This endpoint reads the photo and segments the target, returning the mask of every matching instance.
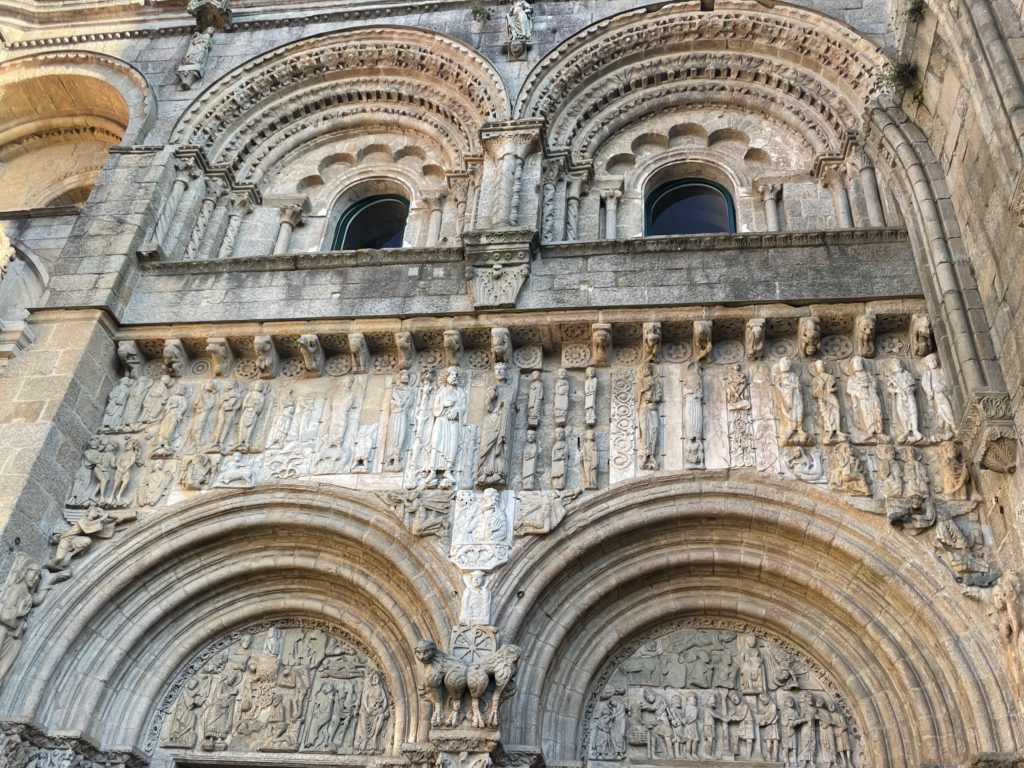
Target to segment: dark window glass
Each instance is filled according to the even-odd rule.
[[[735,231],[734,211],[731,199],[727,192],[717,185],[706,181],[682,180],[663,185],[648,197],[646,208],[646,235],[681,235],[711,233],[730,233]]]
[[[345,250],[391,248],[398,248],[402,246],[409,206],[407,199],[396,196],[376,196],[361,201],[351,206],[342,217],[338,224],[332,246],[332,250]]]

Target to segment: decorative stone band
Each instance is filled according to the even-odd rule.
[[[149,761],[135,752],[122,750],[102,751],[86,739],[65,734],[50,735],[33,725],[21,722],[0,722],[0,763],[6,768],[25,768],[29,766],[74,765],[78,768],[144,768]]]
[[[997,472],[1012,472],[1016,469],[1018,436],[1012,417],[1012,405],[1008,394],[999,392],[974,392],[971,396],[965,408],[958,435],[964,446],[966,454],[979,466]]]

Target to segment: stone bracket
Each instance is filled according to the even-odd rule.
[[[1012,404],[1007,393],[992,391],[973,392],[966,406],[958,432],[958,436],[964,447],[965,453],[976,465],[995,472],[1008,473],[1014,472],[1017,464],[1018,440],[1016,428],[1012,419]]]
[[[477,308],[491,308],[514,307],[518,296],[530,272],[530,263],[537,255],[539,248],[539,239],[536,230],[528,228],[514,228],[501,230],[472,231],[464,233],[463,240],[468,265],[467,276],[471,295]]]

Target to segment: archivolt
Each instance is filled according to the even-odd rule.
[[[200,649],[224,634],[259,621],[278,618],[305,618],[334,624],[359,640],[379,664],[398,703],[393,749],[426,735],[426,723],[418,715],[413,644],[420,638],[446,639],[454,619],[445,612],[457,587],[454,571],[439,552],[413,538],[386,507],[367,503],[365,495],[313,484],[294,484],[269,490],[216,493],[196,503],[183,503],[119,533],[112,542],[97,545],[67,584],[58,587],[32,617],[22,650],[0,699],[3,715],[28,717],[51,731],[76,729],[105,747],[147,747],[145,725],[178,670]]]
[[[826,492],[802,489],[740,471],[635,480],[586,501],[553,534],[519,549],[496,585],[497,624],[524,650],[519,694],[507,713],[510,743],[541,744],[549,761],[578,760],[588,695],[599,673],[618,648],[673,620],[702,618],[744,622],[786,639],[837,683],[863,732],[864,747],[872,765],[898,766],[953,762],[973,752],[1010,750],[1020,743],[1013,701],[1004,691],[1002,663],[982,607],[964,598],[950,574],[915,539],[889,528],[884,519],[867,516]],[[576,733],[576,746],[557,736]]]
[[[858,130],[863,108],[878,90],[878,77],[886,59],[874,46],[838,22],[808,11],[780,5],[771,10],[735,2],[720,2],[715,12],[684,11],[674,4],[628,12],[598,23],[565,42],[538,64],[526,81],[514,112],[521,119],[547,118],[550,149],[572,148],[580,160],[587,152],[578,137],[592,130],[591,123],[640,91],[659,92],[676,81],[706,80],[713,85],[724,82],[751,87],[781,98],[776,112],[795,106],[803,123],[816,126],[806,133],[818,133],[826,125],[831,151],[837,152],[847,133]],[[821,144],[821,135],[808,139],[811,144]],[[622,51],[636,52],[623,57]]]
[[[148,83],[142,74],[121,60],[97,52],[72,50],[28,55],[0,63],[0,95],[5,87],[45,76],[86,78],[95,83],[98,97],[94,103],[84,103],[79,117],[86,118],[95,110],[100,124],[117,137],[112,143],[119,141],[126,146],[143,142],[156,117],[156,102]],[[123,100],[123,107],[116,103]]]
[[[245,181],[260,163],[257,155],[276,150],[274,146],[313,125],[350,114],[363,114],[368,124],[383,115],[413,116],[424,121],[431,132],[444,138],[452,154],[460,159],[480,151],[478,130],[485,122],[508,119],[508,98],[498,72],[486,59],[460,42],[439,34],[406,27],[365,27],[327,34],[295,42],[252,60],[221,79],[197,99],[177,124],[171,141],[202,147],[211,163],[226,165],[239,174],[238,181]]]

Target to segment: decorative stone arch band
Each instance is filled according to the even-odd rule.
[[[422,115],[438,134],[447,136],[454,155],[461,159],[480,151],[479,132],[484,123],[508,119],[509,101],[502,81],[493,65],[467,45],[445,35],[409,27],[370,26],[329,33],[291,43],[247,62],[209,87],[182,116],[173,133],[171,142],[201,147],[212,164],[227,166],[234,173],[249,168],[237,181],[245,183],[256,169],[249,157],[256,152],[281,152],[277,147],[312,124],[351,111],[364,113],[369,121],[379,110],[407,116]]]
[[[96,52],[68,50],[32,54],[8,60],[0,64],[0,95],[6,86],[44,76],[68,77],[77,76],[97,81],[106,88],[115,90],[123,100],[127,116],[126,124],[122,128],[121,145],[128,146],[143,143],[156,118],[156,101],[146,78],[135,68],[112,56]]]
[[[397,703],[379,747],[382,752],[395,755],[403,742],[425,740],[429,723],[425,706],[419,703],[415,642],[424,637],[447,638],[455,621],[449,599],[459,586],[457,575],[440,551],[417,545],[395,514],[374,497],[315,483],[281,483],[273,488],[212,493],[143,518],[82,560],[73,577],[33,613],[17,659],[0,694],[0,720],[30,719],[49,732],[74,730],[103,748],[152,749],[154,713],[166,705],[183,671],[210,648],[221,648],[225,635],[268,622],[280,627],[307,625],[348,643],[382,679],[388,701]],[[323,659],[317,658],[306,667],[321,671]]]
[[[630,481],[577,504],[552,535],[518,546],[492,586],[497,624],[523,652],[518,696],[508,705],[503,732],[508,742],[542,747],[549,762],[580,760],[588,725],[587,712],[602,675],[623,648],[643,637],[652,638],[669,622],[740,622],[771,643],[790,649],[813,669],[829,698],[843,701],[862,735],[863,765],[894,768],[931,762],[955,764],[976,753],[1011,751],[1023,743],[1001,643],[982,603],[968,598],[923,542],[897,535],[883,517],[862,513],[834,494],[760,476],[747,470],[668,474]]]

